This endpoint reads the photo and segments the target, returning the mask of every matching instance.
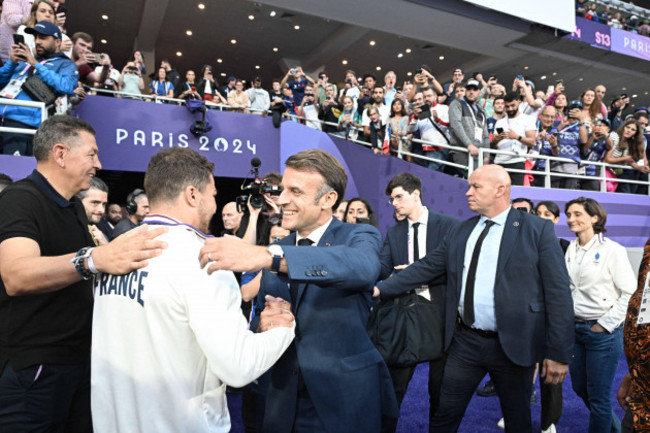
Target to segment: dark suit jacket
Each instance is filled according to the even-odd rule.
[[[101,230],[104,234],[105,235],[107,240],[111,240],[113,237],[112,235],[113,229],[105,217],[102,217],[102,218],[98,224],[97,223],[97,228]]]
[[[382,414],[397,418],[398,410],[388,369],[366,333],[371,294],[379,272],[379,252],[381,237],[376,228],[366,224],[344,224],[334,218],[320,241],[318,247],[295,247],[296,235],[292,234],[281,241],[289,270],[288,275],[263,271],[260,292],[257,299],[257,319],[264,305],[264,296],[268,294],[290,300],[289,280],[300,283],[295,309],[297,337],[273,368],[264,419],[264,431],[271,433],[290,433],[293,427],[298,391],[298,366],[310,397],[327,431],[340,433],[379,432]],[[251,329],[256,329],[259,323],[259,318],[251,323]]]
[[[405,218],[389,229],[382,249],[380,255],[381,269],[379,279],[383,280],[389,277],[392,273],[395,266],[408,264],[408,222]],[[427,253],[432,251],[441,245],[445,237],[458,222],[456,218],[436,213],[428,209],[429,214],[427,224],[427,234],[426,251]]]
[[[508,358],[517,365],[529,366],[546,358],[565,363],[570,362],[574,340],[574,314],[569,279],[560,245],[555,235],[552,223],[530,214],[511,210],[508,215],[500,247],[494,291],[497,328],[501,345]],[[412,288],[445,274],[447,278],[445,316],[445,348],[449,347],[454,333],[461,290],[464,258],[467,239],[479,220],[478,215],[462,223],[453,229],[440,247],[406,269],[383,283],[380,288],[382,297],[401,293],[406,286]]]

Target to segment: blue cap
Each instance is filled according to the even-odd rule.
[[[648,107],[642,106],[636,108],[632,111],[635,113],[640,111],[644,111],[649,112],[649,111]]]
[[[38,34],[46,36],[52,36],[60,40],[62,39],[62,35],[61,31],[58,26],[48,21],[40,21],[32,28],[26,28],[25,33],[34,35]]]

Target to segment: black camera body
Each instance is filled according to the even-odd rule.
[[[255,157],[251,161],[252,170],[249,173],[254,175],[254,179],[249,183],[241,186],[242,194],[236,197],[236,205],[239,212],[248,213],[248,207],[247,205],[250,197],[250,204],[255,209],[263,209],[266,205],[264,194],[276,195],[279,196],[282,191],[281,187],[278,185],[273,185],[266,179],[259,179],[259,167],[261,163],[260,159]]]

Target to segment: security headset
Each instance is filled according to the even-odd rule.
[[[135,203],[135,198],[140,195],[145,194],[145,190],[137,188],[139,189],[136,189],[127,196],[127,201],[125,205],[126,212],[130,215],[134,215],[137,211],[138,206],[136,202]]]

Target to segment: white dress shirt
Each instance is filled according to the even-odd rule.
[[[612,332],[625,321],[628,303],[637,286],[636,277],[624,248],[619,244],[598,234],[581,247],[576,239],[571,242],[566,252],[565,259],[570,278],[572,295],[574,304],[575,318],[583,320],[597,320],[600,325],[608,331]]]
[[[511,206],[503,212],[491,219],[495,223],[488,232],[483,242],[477,265],[474,294],[474,303],[475,321],[472,327],[483,330],[492,331],[497,331],[494,297],[495,283],[501,240],[508,215],[512,208]],[[458,310],[461,317],[463,317],[464,299],[467,276],[474,248],[481,233],[485,227],[486,217],[482,216],[468,238],[464,257],[461,295]]]
[[[424,257],[427,253],[426,249],[427,241],[427,226],[429,214],[427,207],[423,207],[424,209],[417,221],[408,220],[408,256],[409,264]],[[418,227],[418,243],[419,257],[415,258],[414,255],[414,233],[413,224],[417,222],[421,224]],[[417,294],[431,301],[431,298],[428,285],[425,285],[415,290]]]

